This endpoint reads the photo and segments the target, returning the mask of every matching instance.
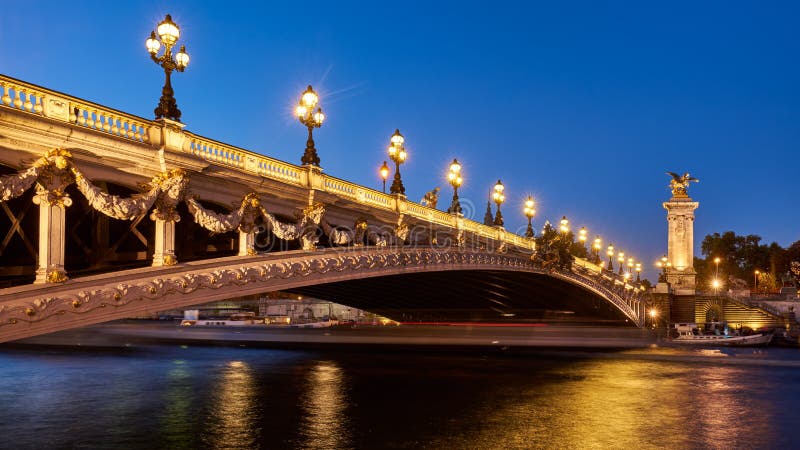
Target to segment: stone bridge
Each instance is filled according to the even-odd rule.
[[[142,311],[157,311],[229,297],[285,289],[300,290],[391,315],[399,309],[389,300],[407,291],[410,298],[441,299],[440,308],[459,310],[457,300],[492,303],[497,314],[510,314],[529,297],[542,308],[560,309],[556,296],[566,296],[569,310],[598,311],[598,298],[616,314],[639,326],[643,325],[642,289],[582,258],[557,269],[536,252],[535,240],[408,200],[404,195],[382,193],[323,173],[319,167],[293,165],[188,132],[181,123],[166,119],[148,120],[12,78],[0,75],[0,288],[0,341],[130,316]],[[411,295],[422,286],[437,295]]]

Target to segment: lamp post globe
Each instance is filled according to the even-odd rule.
[[[494,221],[494,225],[498,227],[503,227],[504,223],[502,215],[500,208],[505,199],[504,186],[499,178],[493,189],[492,197],[497,206],[497,210],[496,215]]]
[[[391,160],[395,162],[396,168],[393,182],[390,188],[390,194],[405,195],[405,189],[402,182],[400,171],[400,167],[405,161],[408,155],[404,146],[404,137],[397,128],[390,138],[390,144],[388,148],[388,153]]]
[[[565,217],[567,216],[562,216],[562,220],[561,218],[560,223],[559,229],[561,233],[565,234],[569,232],[569,220]]]
[[[162,89],[162,94],[158,105],[154,111],[156,119],[167,119],[180,121],[181,114],[174,96],[174,91],[171,85],[171,75],[173,71],[183,72],[188,65],[190,58],[183,44],[174,56],[173,49],[180,36],[180,28],[172,20],[171,16],[167,14],[164,20],[157,25],[157,33],[153,30],[145,42],[146,48],[152,60],[157,64],[161,66],[165,74],[165,83]],[[164,51],[159,57],[158,54],[163,44]]]
[[[383,163],[379,169],[379,173],[381,180],[382,178],[383,189],[383,193],[387,192],[386,191],[386,181],[387,181],[390,169],[389,168],[386,161],[383,161]]]
[[[463,181],[462,172],[461,174],[462,167],[460,163],[454,158],[453,162],[450,164],[448,174],[448,182],[454,189],[452,201],[450,206],[448,209],[448,213],[459,215],[463,214],[458,195],[458,188],[462,185]]]
[[[615,253],[615,250],[613,244],[609,244],[607,248],[608,263],[607,268],[608,271],[613,271],[613,257]]]
[[[535,203],[534,199],[530,196],[528,196],[524,204],[523,212],[527,219],[527,226],[525,236],[529,238],[534,238],[534,232],[532,226],[532,218],[536,215]]]
[[[318,105],[319,101],[319,97],[313,89],[310,84],[302,94],[295,111],[296,116],[301,123],[307,127],[308,132],[308,136],[305,150],[303,155],[301,161],[304,166],[319,167],[320,161],[313,138],[313,129],[321,127],[326,118],[322,110]]]
[[[586,228],[585,227],[581,227],[578,232],[578,240],[580,241],[581,245],[584,249],[585,252],[586,250],[586,244],[588,237],[588,232]],[[588,254],[588,250],[586,253]]]
[[[598,234],[594,240],[593,244],[594,262],[597,264],[601,263],[600,262],[600,252],[602,248],[602,240]]]
[[[618,252],[619,273],[619,275],[622,275],[624,271],[625,257],[625,256],[624,252]]]

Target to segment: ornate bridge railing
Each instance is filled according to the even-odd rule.
[[[0,75],[0,88],[4,91],[0,100],[4,106],[48,118],[70,123],[104,133],[142,143],[150,142],[149,130],[154,126],[155,122],[135,116],[97,104],[12,78],[4,75]]]

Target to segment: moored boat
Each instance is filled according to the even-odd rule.
[[[180,326],[251,326],[264,323],[256,318],[254,313],[236,313],[224,319],[199,319],[196,314],[193,316],[187,316],[180,322]]]
[[[727,333],[713,334],[701,334],[696,324],[677,324],[676,329],[678,333],[677,337],[672,339],[672,343],[700,346],[763,346],[769,344],[773,337],[773,333],[760,333],[749,335],[728,335]]]

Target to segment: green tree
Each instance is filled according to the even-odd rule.
[[[574,243],[574,236],[572,232],[562,233],[551,225],[549,221],[544,224],[542,232],[535,240],[538,256],[544,260],[553,259],[557,261],[558,267],[567,268],[571,267],[572,257],[569,252]]]
[[[716,258],[720,258],[719,267],[719,277],[724,284],[730,276],[745,280],[752,286],[754,282],[753,275],[756,270],[777,274],[785,273],[789,266],[790,261],[786,250],[774,242],[769,245],[761,243],[762,238],[757,235],[740,236],[731,231],[721,233],[714,233],[706,236],[701,244],[701,251],[705,258],[695,258],[695,268],[698,273],[698,282],[700,286],[710,285],[717,272]],[[796,252],[800,255],[800,242]]]

